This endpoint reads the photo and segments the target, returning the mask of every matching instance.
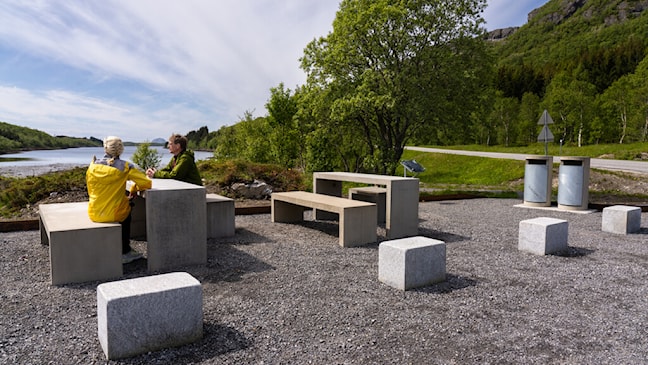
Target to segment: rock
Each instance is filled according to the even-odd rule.
[[[236,197],[247,199],[254,199],[258,200],[269,199],[273,191],[273,187],[269,185],[262,181],[254,180],[253,182],[248,184],[244,183],[236,183],[232,184],[230,188]]]

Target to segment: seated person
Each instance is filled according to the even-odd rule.
[[[120,159],[120,155],[123,153],[124,147],[120,138],[112,136],[104,139],[104,148],[105,154],[103,158],[98,160],[95,157],[86,172],[86,181],[89,197],[88,216],[94,222],[120,222],[122,226],[122,262],[127,264],[143,256],[130,248],[131,200],[138,191],[152,188],[152,182],[144,173],[128,162]],[[126,183],[129,180],[134,182],[128,196],[126,192]]]
[[[172,134],[167,143],[169,151],[173,156],[167,166],[159,170],[151,168],[146,171],[146,175],[150,178],[168,178],[202,186],[202,180],[200,174],[196,165],[193,151],[187,149],[187,138],[179,134]]]

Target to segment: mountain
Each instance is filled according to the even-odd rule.
[[[503,42],[497,42],[500,62],[510,64],[522,62],[541,64],[558,59],[562,60],[576,58],[587,50],[598,49],[617,45],[628,37],[634,35],[643,40],[648,29],[648,19],[643,15],[648,6],[648,0],[570,0],[552,0],[529,13],[527,23],[509,35]]]
[[[164,145],[166,143],[166,139],[162,138],[156,138],[151,141],[152,144],[160,144]]]
[[[521,27],[501,29],[488,33],[487,37],[491,42],[497,61],[498,73],[497,88],[503,91],[505,95],[520,98],[525,91],[541,95],[554,76],[562,71],[580,69],[587,73],[590,82],[601,92],[622,76],[632,72],[646,55],[648,40],[645,36],[648,32],[648,0],[552,0],[529,13],[527,23]]]

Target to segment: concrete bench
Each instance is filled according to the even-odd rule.
[[[382,242],[379,247],[379,281],[396,288],[403,290],[430,285],[436,283],[446,281],[446,247],[445,242],[420,236],[405,238]]]
[[[235,205],[233,199],[216,194],[206,194],[207,236],[209,238],[229,237],[235,235]]]
[[[519,223],[519,235],[518,250],[524,251],[539,255],[543,255],[555,253],[568,249],[568,223],[566,220],[544,217],[524,220]]]
[[[303,221],[303,215],[304,207],[316,209],[338,214],[339,218],[339,244],[343,247],[350,247],[375,242],[377,238],[376,208],[375,204],[332,196],[301,191],[292,191],[294,192],[273,193],[271,197],[271,216],[272,222],[296,222]]]
[[[350,199],[363,201],[368,202],[375,203],[377,207],[377,223],[381,224],[386,222],[386,200],[387,190],[388,189],[374,186],[368,186],[364,187],[349,188],[348,195]]]
[[[108,360],[129,357],[162,349],[191,343],[203,337],[203,295],[201,283],[188,273],[182,272],[171,273],[124,280],[100,284],[97,288],[97,304],[98,336],[102,348]]]
[[[88,202],[70,203],[40,204],[39,209],[39,224],[42,244],[49,245],[51,283],[55,285],[110,279],[121,277],[123,273],[121,258],[121,225],[117,223],[97,223],[90,220],[88,214]]]
[[[604,207],[602,214],[602,231],[619,234],[635,233],[639,231],[641,226],[641,208],[637,207],[621,205],[614,205],[616,206]]]

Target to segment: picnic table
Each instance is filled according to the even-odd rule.
[[[393,239],[418,235],[418,218],[419,178],[347,172],[315,172],[313,179],[313,189],[314,193],[338,196],[342,196],[342,182],[353,182],[371,185],[386,186],[386,199],[385,226],[388,238]],[[315,209],[314,214],[317,219],[331,219],[334,217],[330,213]]]

